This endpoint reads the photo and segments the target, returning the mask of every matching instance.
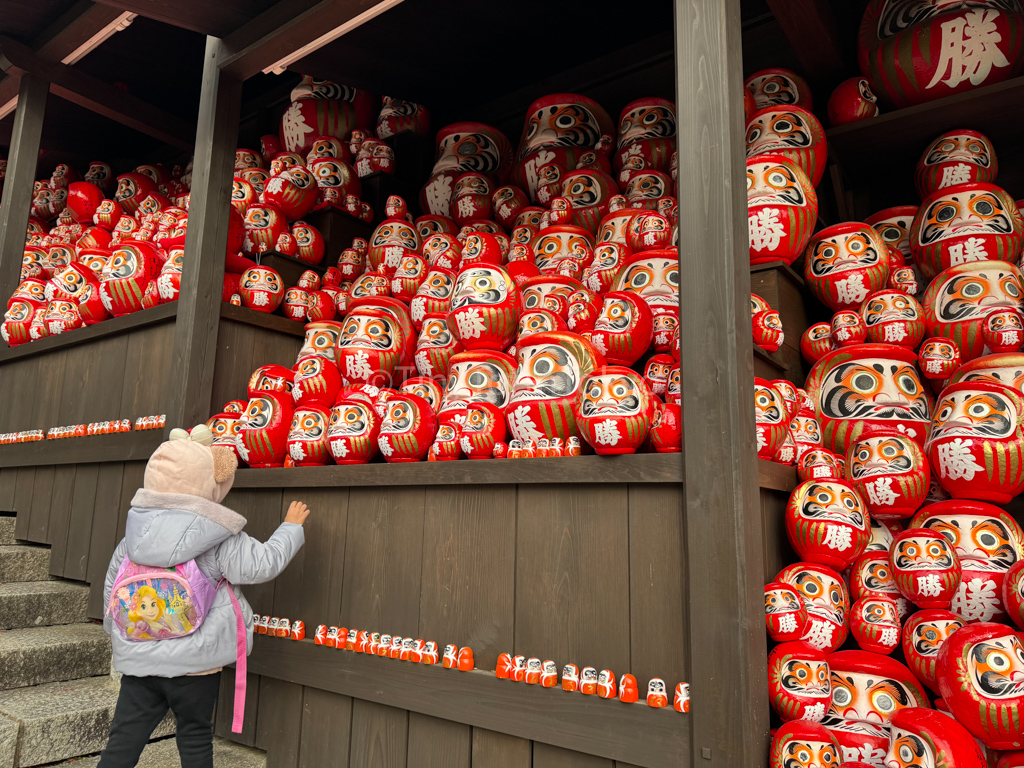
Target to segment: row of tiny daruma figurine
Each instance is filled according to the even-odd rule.
[[[436,642],[328,625],[317,625],[314,636],[314,644],[332,648],[431,665],[438,663],[438,646]],[[594,667],[585,667],[581,670],[574,664],[566,664],[562,670],[561,686],[564,691],[593,695],[606,699],[616,698],[623,703],[636,703],[638,699],[637,680],[632,674],[624,674],[619,681],[611,670],[606,669],[599,672]],[[554,661],[500,653],[494,673],[497,678],[552,688],[559,683],[557,667]],[[265,616],[258,616],[254,633],[300,641],[305,639],[304,621]],[[440,661],[444,668],[470,672],[475,669],[474,653],[470,647],[447,644]],[[648,684],[646,703],[653,708],[664,708],[668,703],[664,679],[652,678]],[[689,684],[684,682],[676,685],[673,706],[676,711],[686,713],[690,711]]]
[[[1013,198],[997,184],[996,150],[983,134],[966,128],[945,133],[925,147],[915,171],[921,203],[882,210],[864,221],[838,224],[813,233],[817,212],[815,190],[826,146],[802,81],[784,79],[780,85],[793,97],[747,124],[751,262],[803,260],[807,287],[835,316],[806,330],[800,349],[812,367],[803,389],[783,380],[754,382],[758,455],[796,468],[800,484],[791,492],[783,524],[798,561],[786,566],[765,589],[766,626],[774,647],[769,655],[770,701],[782,725],[772,730],[771,768],[793,765],[1000,768],[1024,765],[1024,727],[1017,711],[1024,701],[1024,563],[1024,530],[1004,508],[1024,490],[1024,324],[1021,319],[1024,284],[1018,263],[1024,243],[1024,221]],[[1013,76],[1022,66],[1021,42],[1009,33],[1024,26],[1020,8],[992,2],[956,3],[948,7],[871,2],[861,32],[862,69],[890,105],[904,106]],[[971,83],[934,46],[964,28],[985,36],[994,47]],[[930,29],[933,58],[908,79],[875,62],[903,50],[916,65]],[[861,105],[859,120],[878,114],[867,81],[844,91]],[[755,342],[770,350],[779,336],[754,320]],[[771,309],[752,296],[752,317]],[[936,88],[923,87],[928,65]]]

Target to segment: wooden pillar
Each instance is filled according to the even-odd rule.
[[[689,651],[693,705],[689,720],[692,747],[691,766],[751,767],[767,765],[768,709],[762,587],[762,540],[753,408],[753,357],[749,304],[750,288],[745,169],[740,0],[675,0],[680,252],[680,326],[685,465],[685,526],[688,576]]]
[[[201,93],[189,209],[189,216],[172,362],[168,375],[171,383],[167,411],[167,426],[189,428],[209,418],[222,296],[222,288],[228,231],[230,202],[241,98],[241,81],[221,70],[219,64],[224,55],[222,40],[208,36]]]
[[[35,75],[22,74],[6,175],[3,184],[3,196],[0,205],[0,296],[10,297],[19,281],[31,204],[49,83]]]

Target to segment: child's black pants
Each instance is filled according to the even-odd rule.
[[[108,743],[102,754],[98,768],[134,768],[153,731],[170,708],[176,718],[177,728],[176,739],[182,765],[191,768],[213,768],[212,718],[219,691],[220,673],[172,678],[123,676]]]

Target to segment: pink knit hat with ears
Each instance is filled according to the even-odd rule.
[[[232,450],[222,446],[212,446],[213,436],[207,425],[198,425],[188,432],[182,429],[172,429],[169,441],[162,443],[151,456],[145,471],[144,488],[154,492],[197,496],[219,504],[231,489],[237,467],[237,460]]]

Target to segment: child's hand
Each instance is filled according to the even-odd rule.
[[[289,507],[284,522],[302,525],[309,515],[309,509],[305,504],[299,501],[292,501]]]

